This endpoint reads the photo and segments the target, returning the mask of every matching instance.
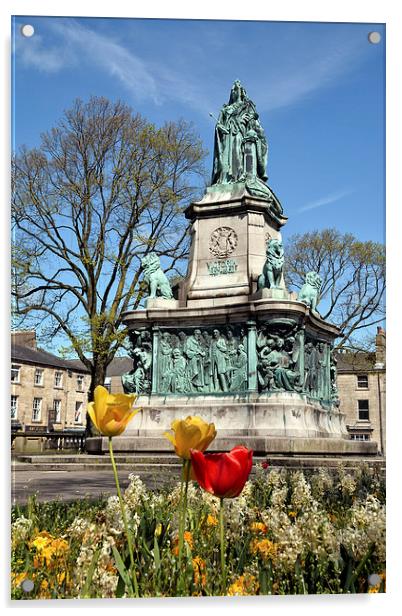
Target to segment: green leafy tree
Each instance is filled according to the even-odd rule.
[[[97,385],[104,383],[107,367],[122,344],[126,333],[122,324],[123,312],[138,307],[143,291],[141,284],[141,258],[152,250],[160,255],[164,269],[172,275],[178,274],[188,250],[188,234],[183,209],[198,193],[205,152],[192,126],[184,121],[170,122],[158,128],[120,102],[111,102],[104,98],[93,97],[87,103],[77,99],[53,129],[41,135],[41,145],[35,149],[22,148],[14,155],[12,164],[13,274],[13,294],[14,322],[16,326],[40,325],[42,338],[52,339],[63,333],[70,347],[92,374],[90,397]]]
[[[317,271],[322,278],[321,299],[318,309],[323,318],[337,325],[341,331],[341,335],[336,344],[336,348],[347,348],[355,350],[365,348],[367,339],[374,337],[368,333],[370,327],[383,322],[385,317],[385,247],[381,244],[370,241],[362,242],[349,233],[343,234],[333,228],[290,236],[286,244],[285,279],[289,288],[300,289],[304,282],[305,274],[310,271]]]

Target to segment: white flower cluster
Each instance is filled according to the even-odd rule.
[[[312,476],[310,482],[312,491],[312,495],[316,498],[320,498],[325,492],[333,489],[334,483],[333,478],[325,468],[320,468],[317,473]]]
[[[297,558],[303,551],[304,545],[302,536],[299,527],[291,523],[291,521],[286,512],[275,506],[262,513],[262,520],[268,527],[273,543],[277,545],[278,549],[275,559],[275,565],[284,572],[293,570]]]
[[[364,502],[356,503],[350,508],[348,518],[343,521],[342,528],[335,527],[331,516],[314,496],[313,491],[319,497],[324,489],[333,487],[333,480],[326,471],[321,471],[316,475],[312,491],[302,472],[292,473],[290,477],[290,504],[286,506],[287,485],[285,475],[277,471],[272,471],[269,479],[272,489],[270,507],[261,513],[261,518],[269,530],[270,538],[277,547],[275,565],[285,572],[290,572],[294,567],[297,558],[303,561],[308,552],[313,552],[319,558],[329,558],[336,562],[340,557],[341,542],[356,560],[361,560],[373,543],[376,555],[379,560],[385,560],[385,508],[375,496],[369,495]],[[353,477],[341,470],[338,478],[344,494],[353,495],[356,490],[356,482]]]
[[[386,521],[385,508],[374,495],[369,495],[364,503],[354,504],[350,511],[350,516],[345,526],[340,532],[340,538],[346,549],[350,552],[356,560],[360,560],[367,552],[370,546],[374,544],[377,557],[381,560],[385,560],[385,543]]]
[[[17,544],[27,540],[29,537],[32,530],[33,524],[33,520],[26,518],[22,515],[12,524],[12,543]]]
[[[274,469],[269,473],[267,481],[268,486],[272,488],[271,499],[271,506],[280,509],[285,505],[287,497],[288,491],[288,487],[286,479],[286,473],[285,469],[280,470]]]
[[[101,549],[94,572],[92,579],[91,592],[95,591],[96,595],[103,598],[110,598],[114,597],[116,588],[118,583],[118,576],[114,566],[114,560],[111,554],[111,540],[105,539],[101,545]],[[84,588],[87,577],[89,568],[93,560],[96,551],[99,543],[95,542],[91,544],[84,544],[81,548],[80,553],[76,561],[75,576],[75,583],[79,592]]]
[[[343,496],[353,496],[356,490],[357,485],[352,475],[344,473],[340,473],[338,486],[337,486],[340,490]]]
[[[71,524],[69,528],[69,537],[77,539],[81,542],[87,540],[85,538],[95,534],[97,528],[95,524],[84,518],[76,517]]]
[[[251,481],[247,481],[241,493],[237,498],[225,499],[225,513],[226,533],[229,538],[242,536],[245,530],[248,526],[251,519],[255,518],[253,510],[249,507],[253,488]]]
[[[312,502],[310,506],[296,519],[295,526],[297,527],[303,542],[303,556],[310,550],[318,557],[327,557],[336,562],[340,556],[340,539],[326,512],[322,510],[317,502]]]
[[[114,536],[119,535],[125,532],[124,523],[122,516],[120,502],[118,496],[109,496],[106,507],[104,511],[109,529],[109,533]],[[132,532],[135,533],[139,527],[140,521],[140,515],[135,511],[131,510],[126,501],[126,516],[128,520],[128,524]]]
[[[92,583],[92,588],[95,589],[97,595],[104,598],[113,597],[115,592],[118,581],[118,577],[112,552],[112,547],[115,543],[115,536],[119,536],[122,532],[120,523],[120,519],[117,515],[113,523],[117,528],[110,525],[112,512],[114,513],[114,502],[112,499],[105,509],[105,521],[97,524],[84,519],[77,517],[69,527],[69,535],[77,539],[81,542],[81,546],[74,571],[75,577],[74,581],[78,592],[82,591],[86,581],[89,569],[96,551],[100,549],[93,576]]]
[[[292,489],[291,500],[291,507],[297,511],[303,510],[307,507],[309,507],[312,502],[311,488],[304,475],[302,471],[298,471],[291,474],[291,485]]]
[[[134,510],[141,506],[143,502],[150,501],[150,493],[140,478],[140,477],[132,473],[129,476],[129,484],[124,493],[123,497],[125,502],[130,510]]]
[[[194,506],[198,504],[201,496],[199,486],[194,482],[189,480],[187,491],[187,503],[190,507]],[[178,506],[180,501],[181,485],[179,481],[170,493],[168,497],[168,502],[174,506]],[[183,493],[184,491],[184,485],[183,487]]]

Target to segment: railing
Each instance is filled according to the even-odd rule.
[[[74,450],[80,453],[85,450],[85,432],[69,431],[66,430],[61,432],[49,431],[44,430],[42,431],[13,431],[11,435],[12,449],[17,437],[28,438],[37,438],[42,440],[42,449],[45,450],[47,449],[60,451],[67,450]]]

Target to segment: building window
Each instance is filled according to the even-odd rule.
[[[75,405],[75,412],[74,419],[74,423],[78,424],[82,424],[82,408],[83,404],[81,401],[77,401]]]
[[[82,375],[77,375],[77,390],[79,391],[83,391],[83,386],[84,376]]]
[[[369,419],[369,401],[367,400],[358,400],[358,419],[360,420],[364,420],[368,421]]]
[[[111,377],[106,377],[104,382],[104,386],[108,391],[110,394],[111,390]]]
[[[352,434],[351,436],[351,440],[360,441],[369,441],[370,439],[370,438],[368,434]]]
[[[360,389],[368,389],[368,375],[366,374],[362,375],[357,375],[357,387]]]
[[[53,406],[54,414],[55,420],[54,418],[55,423],[61,423],[61,400],[59,399],[55,399],[54,402]]]
[[[13,420],[17,419],[18,413],[18,396],[14,395],[11,395],[11,419]]]
[[[41,414],[42,398],[34,398],[33,403],[32,417],[32,421],[37,422],[41,420]]]
[[[62,387],[63,373],[58,371],[55,372],[54,381],[54,387],[56,388],[60,388]]]
[[[12,364],[11,369],[11,382],[14,383],[19,383],[20,381],[20,370],[21,366],[14,364]]]
[[[37,386],[42,386],[43,384],[43,376],[44,370],[42,369],[36,369],[35,372],[34,380],[34,384]]]

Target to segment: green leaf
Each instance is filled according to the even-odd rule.
[[[88,571],[87,577],[83,588],[81,592],[81,598],[91,598],[89,594],[89,590],[91,585],[97,562],[101,551],[99,548],[95,552],[92,558]]]
[[[154,538],[154,551],[153,549],[154,556],[155,570],[157,573],[160,567],[160,554],[158,542],[156,535]]]
[[[129,592],[130,596],[134,596],[133,588],[130,576],[118,551],[116,547],[113,544],[112,549],[117,569]]]

